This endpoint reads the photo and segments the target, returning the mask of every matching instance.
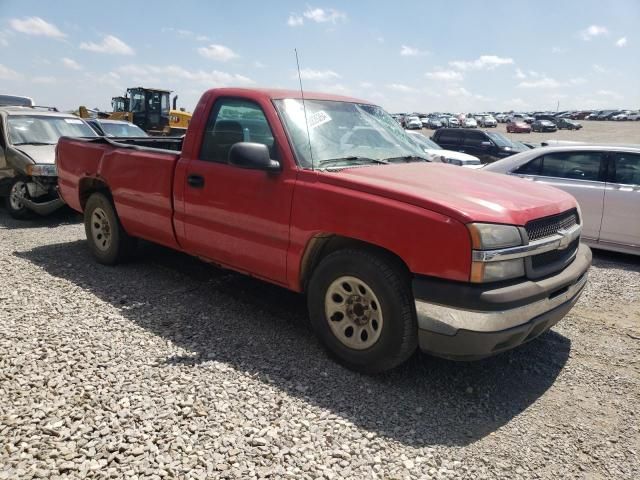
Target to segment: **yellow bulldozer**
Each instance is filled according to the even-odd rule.
[[[112,112],[96,112],[92,115],[87,108],[83,106],[79,107],[78,113],[81,118],[89,118],[93,116],[100,118],[119,120],[125,120],[135,124],[151,135],[160,136],[179,136],[184,134],[191,118],[192,114],[182,109],[177,108],[177,95],[173,97],[173,106],[170,110],[170,90],[155,89],[140,87],[127,88],[126,96],[112,97]]]

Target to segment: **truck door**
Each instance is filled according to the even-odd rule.
[[[282,284],[286,284],[286,256],[289,240],[290,212],[296,173],[286,168],[277,173],[239,168],[228,163],[229,150],[233,144],[245,141],[265,144],[270,150],[272,159],[282,161],[271,127],[261,106],[251,100],[221,97],[217,99],[211,109],[199,150],[186,166],[184,192],[184,247],[190,252],[235,269]]]

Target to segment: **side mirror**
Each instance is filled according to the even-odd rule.
[[[260,170],[271,171],[279,171],[281,167],[279,162],[271,159],[268,147],[262,143],[244,142],[238,142],[231,146],[228,159],[229,164],[240,168]]]
[[[482,141],[480,145],[483,149],[487,149],[491,147],[492,145],[493,144],[489,141]]]

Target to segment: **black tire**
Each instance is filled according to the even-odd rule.
[[[89,248],[98,262],[105,265],[114,265],[128,260],[134,256],[137,240],[126,233],[120,222],[112,202],[105,194],[97,192],[91,195],[86,204],[84,211],[84,217],[85,231]]]
[[[19,176],[13,178],[9,186],[8,195],[5,200],[7,210],[13,219],[24,220],[33,216],[33,212],[20,202],[19,198],[16,197],[17,189],[23,190],[22,195],[27,198],[30,198],[26,186],[27,178]]]
[[[412,296],[409,273],[394,259],[373,251],[354,249],[344,249],[330,254],[323,259],[312,274],[308,288],[308,306],[312,327],[330,354],[340,363],[353,370],[371,374],[390,370],[407,360],[417,348],[417,325],[414,300]],[[365,349],[351,348],[343,343],[333,331],[325,307],[325,300],[331,285],[342,277],[353,277],[368,286],[380,305],[374,305],[376,311],[379,307],[381,315],[381,325],[377,340]],[[371,326],[375,327],[373,318],[370,317]]]

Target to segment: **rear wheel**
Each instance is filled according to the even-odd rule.
[[[134,255],[136,244],[136,239],[127,234],[122,227],[112,202],[107,196],[101,193],[93,193],[87,201],[84,213],[85,230],[90,250],[98,262],[107,265],[113,265],[127,260]]]
[[[27,180],[23,177],[15,177],[12,182],[9,188],[9,194],[6,200],[6,206],[9,213],[13,218],[21,220],[29,217],[32,213],[26,206],[23,200],[30,198],[27,187]]]
[[[312,274],[308,291],[308,304],[311,321],[314,330],[332,356],[349,368],[366,373],[376,373],[391,369],[405,361],[417,348],[417,326],[414,303],[408,275],[405,270],[392,259],[378,253],[361,250],[347,249],[332,253],[325,257]]]

